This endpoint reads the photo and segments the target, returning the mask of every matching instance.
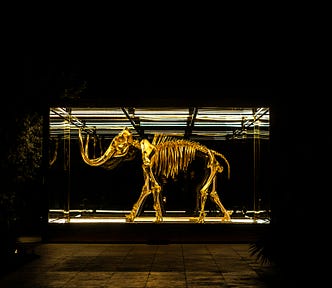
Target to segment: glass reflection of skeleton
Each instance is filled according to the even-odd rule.
[[[216,190],[216,175],[224,170],[215,157],[217,156],[221,157],[227,165],[229,178],[230,172],[230,166],[228,161],[225,156],[198,143],[192,141],[180,139],[171,139],[167,136],[155,135],[151,144],[146,138],[140,141],[134,139],[129,129],[125,127],[118,135],[114,137],[110,145],[103,155],[97,158],[89,159],[89,142],[90,136],[88,133],[85,145],[82,135],[81,129],[79,129],[79,136],[81,152],[82,157],[85,163],[92,166],[103,166],[111,170],[121,158],[128,160],[133,159],[134,154],[134,150],[140,149],[142,153],[144,184],[140,196],[130,212],[126,217],[128,222],[133,222],[139,211],[147,196],[152,193],[153,197],[153,207],[155,211],[156,222],[164,221],[160,201],[161,185],[157,182],[156,177],[161,175],[174,178],[181,171],[186,171],[189,165],[194,159],[197,152],[201,152],[207,157],[208,161],[206,168],[210,170],[207,178],[200,189],[199,193],[200,199],[200,209],[198,218],[194,220],[199,223],[204,223],[205,219],[205,204],[208,194],[223,213],[222,221],[230,221],[230,215],[221,202]]]

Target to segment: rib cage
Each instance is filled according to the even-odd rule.
[[[182,171],[186,171],[189,165],[195,158],[197,150],[204,153],[208,153],[209,149],[206,147],[195,142],[190,141],[180,139],[182,140],[175,140],[163,142],[161,140],[155,147],[154,155],[152,156],[151,161],[152,168],[156,174],[156,175],[160,175],[173,178],[177,175]]]

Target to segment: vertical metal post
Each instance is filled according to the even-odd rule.
[[[65,199],[65,204],[64,211],[67,222],[70,222],[70,205],[71,185],[71,162],[70,164],[71,154],[70,144],[71,136],[70,138],[71,126],[70,128],[71,122],[67,121],[65,126],[64,135],[64,169],[66,173],[67,179],[67,183]],[[71,114],[71,109],[67,107],[67,111],[70,117]]]
[[[254,130],[253,147],[253,151],[254,155],[253,160],[253,183],[254,203],[254,211],[257,211],[261,209],[261,196],[259,191],[259,187],[257,187],[257,183],[259,182],[260,160],[260,136],[259,121],[258,119],[254,119]]]
[[[43,121],[43,130],[42,151],[43,155],[42,159],[42,178],[43,176],[42,185],[42,201],[43,205],[42,210],[42,217],[41,221],[42,229],[42,234],[46,231],[49,220],[49,204],[50,194],[48,185],[49,177],[49,135],[50,131],[49,128],[50,122],[49,108],[45,106],[42,113]]]

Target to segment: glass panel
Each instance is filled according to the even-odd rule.
[[[50,189],[49,206],[49,221],[106,221],[125,222],[129,220],[139,222],[160,220],[185,222],[198,221],[205,222],[226,220],[236,223],[244,223],[250,221],[254,223],[268,223],[270,218],[269,164],[270,158],[270,109],[266,107],[185,107],[181,108],[167,107],[111,107],[107,108],[51,107],[50,112],[49,142],[50,152],[49,185]],[[153,191],[158,191],[160,185],[161,190],[159,196],[161,211],[160,216],[154,209]],[[145,162],[145,168],[150,169],[153,176],[146,170],[142,169],[144,153],[152,164]],[[79,130],[81,131],[83,146],[88,150],[80,150]],[[150,189],[151,193],[140,199],[141,192]],[[133,140],[128,140],[125,131],[126,126]],[[230,166],[230,179],[227,178],[227,161]],[[137,211],[132,211],[136,202],[141,205]],[[177,144],[165,144],[168,140]],[[200,197],[206,194],[206,202]],[[153,136],[161,135],[158,141]],[[228,214],[231,219],[225,219]]]

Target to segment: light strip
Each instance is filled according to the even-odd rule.
[[[186,126],[186,122],[166,122],[168,121],[162,122],[156,121],[154,122],[140,122],[140,126],[145,127],[155,126],[162,127],[170,127],[168,126],[175,127],[184,127]]]
[[[59,224],[74,223],[127,223],[125,218],[74,218],[66,219],[50,218],[49,223]],[[232,219],[228,222],[223,222],[221,217],[205,217],[205,223],[209,223],[230,224],[230,223],[235,224],[268,224],[271,222],[266,219],[243,219],[245,218],[239,219]],[[193,217],[163,217],[163,223],[195,223]],[[138,217],[134,219],[134,223],[154,223],[156,217]]]

